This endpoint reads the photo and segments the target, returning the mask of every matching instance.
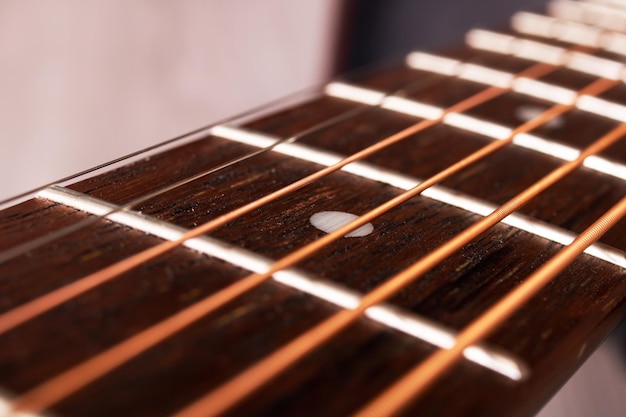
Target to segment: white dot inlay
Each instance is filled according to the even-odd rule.
[[[84,194],[57,186],[52,186],[42,191],[39,196],[95,215],[104,215],[109,219],[168,240],[175,240],[180,238],[187,230],[157,219],[132,211],[119,212],[111,215],[105,214],[118,207]],[[364,312],[370,319],[442,348],[448,348],[454,344],[455,334],[452,330],[425,318],[386,304],[380,304],[369,308]],[[361,301],[361,295],[334,282],[323,280],[296,269],[288,268],[277,272],[272,276],[276,281],[327,301],[345,309],[355,309]],[[184,245],[201,253],[209,255],[256,273],[264,273],[269,269],[274,261],[252,252],[228,244],[206,236],[201,236],[185,241]],[[478,345],[463,352],[467,359],[510,378],[522,379],[527,372],[524,364],[516,358],[492,347]],[[2,411],[11,405],[0,390],[0,416],[5,417]],[[240,135],[249,139],[255,135]],[[415,180],[411,180],[410,189],[414,186]],[[225,128],[222,132],[235,133]],[[472,353],[475,348],[482,354]],[[407,180],[401,180],[397,182],[403,184]],[[33,415],[27,417],[39,417]]]
[[[326,233],[331,233],[340,228],[355,220],[360,217],[350,213],[338,211],[323,211],[315,214],[310,217],[311,224],[318,229]],[[343,237],[360,237],[368,235],[374,230],[372,223],[368,223],[347,234]]]
[[[420,183],[419,179],[361,161],[357,161],[343,167],[343,171],[396,187],[402,190],[409,190]],[[514,213],[501,221],[504,223],[564,245],[571,243],[574,239],[575,235],[562,229],[525,216]],[[496,209],[497,207],[452,190],[434,186],[423,191],[423,196],[484,216]],[[561,144],[527,134],[517,134],[514,139],[514,144],[522,146],[566,160],[574,159],[579,155],[577,150]],[[288,147],[277,146],[274,151],[312,162],[328,166],[326,159],[337,161],[345,157],[328,151],[323,151],[303,144],[291,143]],[[224,138],[259,147],[269,138],[275,141],[280,140],[268,134],[250,131],[243,128],[229,126],[221,132]],[[598,258],[622,267],[626,269],[626,258],[621,251],[596,243],[589,247],[585,252]],[[626,165],[620,173],[603,162],[601,171],[619,178],[626,175]],[[475,119],[461,114],[460,121]],[[465,124],[463,128],[469,131],[477,127]],[[626,117],[626,106],[619,105],[624,111],[619,114]],[[488,123],[496,127],[496,131],[506,127]],[[599,171],[597,161],[593,161],[593,167]],[[582,96],[578,101],[585,98],[594,99],[594,97]],[[592,102],[588,105],[599,111]],[[316,159],[325,155],[324,159]]]

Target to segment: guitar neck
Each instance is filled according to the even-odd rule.
[[[626,142],[619,140],[626,104],[616,32],[524,14],[517,15],[515,27],[523,32],[556,24],[569,29],[553,32],[560,39],[542,38],[540,33],[501,34],[475,30],[468,35],[469,45],[446,55],[410,53],[405,64],[379,73],[332,82],[318,95],[268,115],[212,127],[130,161],[41,190],[36,197],[0,211],[0,379],[6,409],[64,416],[205,414],[252,415],[347,415],[358,411],[436,350],[452,348],[457,334],[517,288],[626,195]],[[620,221],[497,328],[475,344],[421,396],[397,411],[408,415],[524,416],[534,413],[580,365],[625,313],[626,222]],[[300,355],[292,341],[312,342],[311,330],[352,315]],[[496,209],[529,194],[482,233],[468,234]],[[235,401],[219,394],[233,383],[263,382]],[[610,50],[571,43],[583,30],[598,34],[597,45],[614,45]],[[459,236],[469,237],[431,266],[423,263]],[[366,305],[386,282],[409,276],[396,290]],[[361,224],[329,241],[338,226],[372,212]],[[260,362],[279,369],[262,382]],[[405,273],[419,263],[421,272]]]

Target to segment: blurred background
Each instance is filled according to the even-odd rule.
[[[510,15],[517,10],[541,10],[545,1],[457,0],[422,1],[408,0],[299,0],[167,1],[163,0],[0,0],[0,201],[4,198],[181,134],[214,121],[306,87],[319,84],[335,74],[375,62],[399,60],[411,49],[440,47],[458,43],[470,27],[505,28]],[[542,417],[626,416],[626,366],[624,362],[625,330],[612,336],[541,413]]]

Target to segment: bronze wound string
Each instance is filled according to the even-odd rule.
[[[0,252],[0,263],[6,262],[38,247],[52,242],[96,223],[102,219],[117,213],[129,211],[138,205],[185,185],[266,153],[283,144],[293,143],[302,138],[368,112],[372,111],[381,106],[357,107],[318,123],[292,136],[279,140],[272,144],[236,158],[163,187],[127,202],[98,216],[91,216],[75,223],[37,238],[33,239]],[[93,169],[95,170],[144,153],[188,137],[193,134],[208,129],[218,124],[213,124],[209,126],[156,146],[119,159]],[[426,86],[435,80],[417,80],[383,96],[382,99],[393,95],[412,92]],[[75,177],[69,177],[61,181],[69,180]],[[91,171],[75,175],[79,176]]]
[[[519,208],[553,184],[580,166],[587,157],[602,151],[619,140],[626,132],[626,124],[621,124],[583,150],[576,159],[560,166],[472,226],[456,236],[393,277],[362,297],[360,305],[351,310],[342,310],[323,322],[265,358],[250,368],[230,380],[176,415],[178,417],[196,415],[217,416],[235,405],[302,358],[330,339],[362,316],[366,309],[386,300],[400,290],[416,280],[461,248],[501,221],[505,217]],[[336,231],[344,234],[348,231],[348,227]]]
[[[270,145],[178,181],[141,196],[98,216],[92,216],[73,224],[10,248],[0,252],[0,263],[6,262],[25,253],[94,224],[101,220],[119,212],[127,212],[142,203],[197,180],[213,174],[270,151],[282,144],[293,143],[302,138],[377,108],[381,107],[384,99],[396,95],[407,95],[436,82],[432,79],[421,79],[408,83],[402,87],[383,95],[379,104],[374,106],[351,109],[341,114],[316,124],[294,135],[277,141]],[[187,138],[221,124],[253,114],[279,104],[303,93],[299,92],[258,108],[254,108],[247,112],[198,129],[184,135],[134,153],[94,168],[57,181],[57,183],[68,181],[117,163],[149,152]],[[44,189],[55,183],[51,183],[36,189],[0,203],[0,205]]]
[[[497,87],[490,87],[452,106],[443,112],[442,116],[436,119],[423,120],[400,131],[364,149],[349,156],[334,164],[324,168],[286,186],[188,231],[178,239],[161,243],[86,276],[81,279],[28,302],[0,315],[0,334],[5,332],[87,291],[112,279],[169,251],[182,245],[185,241],[209,232],[275,200],[290,194],[313,182],[339,170],[349,164],[364,158],[427,128],[438,124],[447,113],[454,112],[461,112],[502,94],[510,90]],[[518,76],[531,77],[537,77],[554,70],[554,66],[543,64],[537,64],[522,72]]]
[[[265,111],[270,108],[279,107],[294,100],[301,96],[310,94],[320,89],[318,86],[301,90],[276,99],[234,115],[209,124],[186,133],[134,152],[69,176],[57,180],[0,201],[0,208],[2,208],[54,185],[67,182],[122,162],[127,161],[139,156],[151,154],[152,152],[184,140],[197,134],[207,131],[213,127],[251,116]]]
[[[449,349],[441,349],[411,370],[389,388],[355,414],[355,417],[389,417],[395,415],[409,404],[416,401],[450,368],[461,359],[465,349],[483,340],[496,330],[525,303],[575,260],[588,247],[614,226],[626,213],[626,196],[578,236],[572,243],[563,249],[533,274],[528,277],[520,286],[513,290],[467,326],[457,335],[455,345]]]
[[[242,293],[267,279],[272,273],[295,263],[356,228],[414,196],[443,177],[425,181],[417,187],[370,212],[343,228],[323,237],[291,255],[280,260],[265,274],[254,274],[216,294],[158,324],[105,352],[62,374],[40,387],[39,393],[48,398],[44,402],[37,393],[38,401],[31,397],[32,402],[42,403],[50,401],[52,397],[64,396],[104,374],[181,329],[186,325],[207,314]],[[516,129],[511,136],[531,129],[568,110],[571,106],[557,105]],[[596,94],[614,84],[609,81],[601,80],[580,91],[580,93]],[[447,177],[474,160],[470,159],[455,169],[445,171]],[[490,146],[496,144],[493,150],[501,148],[500,142],[493,142]],[[28,394],[22,399],[28,403],[28,398]],[[31,392],[34,396],[38,388]]]
[[[325,121],[288,138],[283,139],[265,147],[244,155],[168,185],[134,199],[101,215],[89,217],[71,225],[13,247],[0,253],[0,264],[43,245],[48,244],[62,237],[92,225],[103,219],[119,212],[126,212],[142,203],[180,187],[248,160],[254,157],[270,151],[281,144],[292,143],[303,137],[370,110],[373,107],[357,107]]]

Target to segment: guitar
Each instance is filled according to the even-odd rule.
[[[218,401],[230,415],[264,414],[347,415],[361,410],[437,349],[452,349],[457,333],[517,289],[624,196],[623,91],[615,50],[578,50],[567,36],[597,33],[599,45],[619,46],[620,35],[566,22],[559,39],[542,39],[528,28],[557,23],[532,15],[519,15],[514,36],[481,31],[470,32],[468,48],[446,55],[410,54],[406,66],[352,80],[331,83],[320,94],[278,111],[213,126],[161,147],[39,191],[38,196],[2,210],[0,383],[5,391],[5,415],[15,410],[56,415],[202,415],[216,412]],[[494,331],[462,352],[464,357],[395,413],[430,415],[527,415],[534,412],[578,366],[623,315],[626,289],[623,226],[620,220]],[[429,257],[461,233],[468,238],[458,248],[404,284],[351,319],[345,319],[383,285]],[[542,180],[546,185],[483,233],[466,234],[492,211]],[[275,355],[312,330],[337,317],[347,322],[300,354]],[[343,225],[403,196],[407,199],[350,227]],[[280,362],[269,375],[249,371],[270,358]],[[458,163],[490,146],[494,150],[457,170]],[[550,173],[565,165],[573,168],[549,184]],[[440,172],[453,170],[430,188],[423,185]],[[234,398],[251,381],[260,381],[248,395]],[[322,247],[303,250],[335,233],[336,238]]]

